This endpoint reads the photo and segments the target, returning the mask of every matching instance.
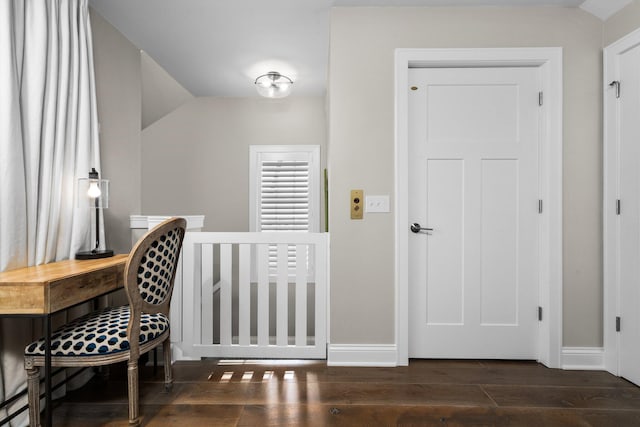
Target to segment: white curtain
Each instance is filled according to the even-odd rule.
[[[86,177],[92,166],[100,172],[98,135],[91,34],[87,0],[1,0],[0,8],[0,271],[71,258],[81,248],[90,249],[90,216],[87,210],[76,208],[75,193],[78,178]],[[33,334],[32,322],[21,319],[2,319],[0,325],[0,401],[5,399],[24,387],[23,351]],[[12,425],[26,425],[26,412],[13,420]],[[13,409],[25,404],[23,399]],[[0,419],[7,415],[0,413]]]

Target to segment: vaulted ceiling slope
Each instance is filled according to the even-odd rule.
[[[195,96],[213,96],[236,97],[257,96],[252,81],[259,75],[273,70],[291,77],[295,82],[295,95],[322,95],[326,89],[329,39],[329,11],[331,7],[392,6],[536,6],[581,7],[604,20],[632,0],[269,0],[244,0],[222,1],[200,0],[90,0],[91,6],[138,47],[143,50]]]

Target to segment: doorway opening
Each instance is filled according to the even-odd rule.
[[[561,366],[562,332],[562,48],[508,48],[504,49],[397,49],[395,55],[395,109],[396,125],[395,146],[396,196],[395,244],[396,333],[397,365],[407,365],[409,354],[409,232],[410,217],[409,206],[409,105],[408,100],[409,68],[512,67],[538,67],[540,71],[540,85],[544,98],[545,107],[541,115],[540,134],[540,197],[544,205],[540,227],[539,304],[541,314],[538,349],[538,361],[548,366],[557,368]]]

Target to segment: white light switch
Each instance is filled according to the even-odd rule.
[[[368,213],[386,213],[390,212],[389,195],[373,195],[371,196],[365,196],[365,211]]]

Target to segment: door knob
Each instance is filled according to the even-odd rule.
[[[411,223],[410,230],[414,233],[418,233],[423,230],[429,232],[433,231],[433,228],[428,228],[420,227],[422,226],[418,223],[413,223],[412,225]]]

